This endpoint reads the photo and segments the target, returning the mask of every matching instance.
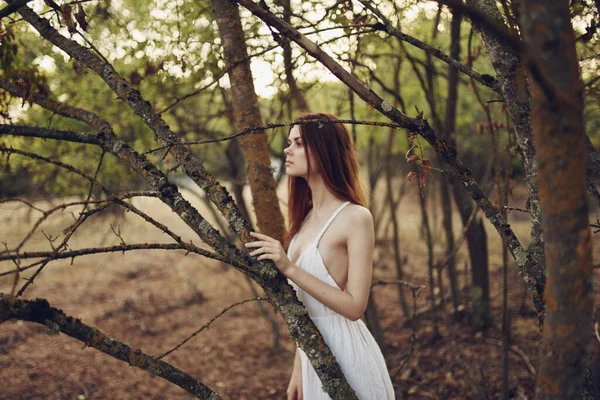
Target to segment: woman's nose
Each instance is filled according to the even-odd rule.
[[[284,154],[289,155],[291,155],[291,145],[284,148]]]

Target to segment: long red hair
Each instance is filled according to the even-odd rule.
[[[309,160],[309,153],[314,154],[318,169],[328,190],[340,199],[367,207],[365,193],[360,178],[356,149],[353,139],[346,127],[341,123],[334,123],[308,122],[299,125],[300,136],[306,152],[309,175],[312,169]],[[311,191],[305,178],[288,176],[288,213],[290,225],[286,238],[286,242],[288,246],[291,239],[298,231],[308,212],[312,209]],[[312,113],[301,116],[297,121],[302,121],[316,119],[334,121],[340,120],[335,115],[323,113]]]

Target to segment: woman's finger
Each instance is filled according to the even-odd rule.
[[[245,247],[258,247],[265,246],[269,244],[269,242],[258,240],[260,241],[256,241],[250,242],[245,243]]]
[[[269,250],[265,247],[261,247],[261,248],[255,250],[249,253],[252,256],[259,254],[265,253]]]
[[[262,240],[267,240],[265,241],[273,240],[272,238],[266,235],[255,232],[250,232],[250,235],[254,237],[258,238]]]
[[[273,246],[268,244],[264,244],[264,245],[257,249],[255,249],[249,254],[255,253],[257,254],[263,252],[275,253],[278,251]]]

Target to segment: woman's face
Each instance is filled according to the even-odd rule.
[[[286,157],[285,168],[286,166],[286,172],[288,176],[302,177],[306,179],[308,178],[308,163],[305,146],[300,135],[300,128],[296,124],[290,131],[288,138],[287,146],[284,150]],[[311,152],[310,156],[311,160],[311,172],[315,172],[316,163]]]

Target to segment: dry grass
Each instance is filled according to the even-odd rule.
[[[43,297],[55,306],[127,344],[153,355],[158,355],[171,348],[231,303],[251,297],[249,286],[242,274],[217,262],[181,252],[150,250],[136,252],[95,255],[50,263],[26,293],[25,298]],[[395,383],[397,391],[404,390],[413,398],[479,398],[486,390],[491,399],[500,397],[501,351],[494,341],[499,339],[501,292],[501,248],[499,238],[491,226],[487,225],[490,253],[494,325],[488,334],[472,337],[465,322],[454,321],[444,314],[440,321],[442,340],[431,341],[432,314],[424,314],[411,325],[404,324],[395,287],[377,287],[375,294],[388,347],[385,351],[390,371],[394,373],[409,350],[411,327],[415,327],[418,338],[409,362]],[[192,398],[189,394],[161,379],[153,377],[63,335],[47,336],[42,326],[15,321],[3,323],[0,332],[0,397],[4,399],[84,399],[155,399]],[[232,310],[178,351],[164,359],[195,377],[227,398],[244,399],[283,398],[291,370],[292,348],[283,319],[273,313],[283,337],[279,350],[272,349],[273,336],[270,326],[261,315],[256,304],[250,302]],[[427,252],[419,231],[421,217],[414,189],[402,202],[399,212],[402,250],[408,258],[407,278],[416,284],[427,284]],[[536,364],[538,336],[533,316],[517,314],[524,286],[511,265],[510,286],[514,344]],[[26,234],[39,213],[33,212],[28,220],[26,207],[11,203],[0,205],[0,239],[13,248]],[[91,218],[70,242],[71,249],[119,244],[109,226],[114,216]],[[168,237],[134,215],[126,214],[118,223],[126,243],[168,242]],[[135,199],[134,204],[188,240],[196,237],[172,211],[155,199]],[[522,357],[512,352],[510,386],[515,396],[523,395],[531,398],[534,381]],[[391,249],[379,249],[375,273],[377,278],[394,279]],[[73,220],[66,211],[42,225],[44,232],[56,235]],[[434,223],[437,258],[444,256],[440,213],[432,203],[430,216]],[[526,244],[529,228],[527,219],[513,212],[508,220],[518,236]],[[50,249],[47,241],[39,231],[25,248],[29,251]],[[205,217],[210,215],[192,193],[183,192]],[[524,206],[524,188],[518,188],[511,205]],[[12,277],[0,278],[0,292],[10,292]],[[457,257],[460,271],[468,258],[464,245]],[[460,220],[456,214],[454,224],[457,236],[461,230]],[[0,263],[0,272],[13,268],[12,263]],[[420,308],[429,302],[424,292],[419,299]],[[459,280],[468,287],[468,278],[463,274]],[[37,202],[37,207],[48,208],[48,204]],[[595,254],[600,249],[594,236]]]

